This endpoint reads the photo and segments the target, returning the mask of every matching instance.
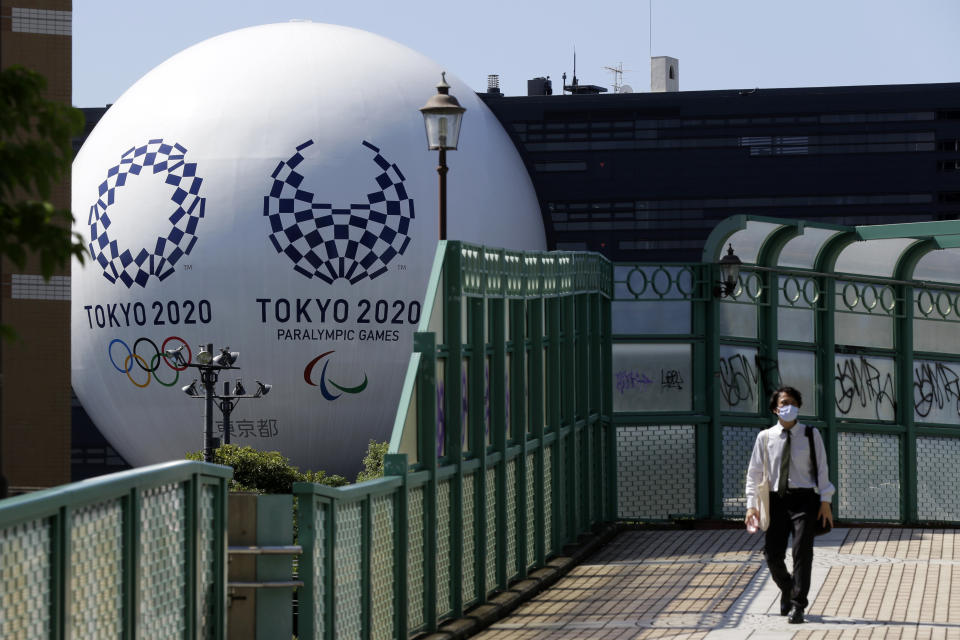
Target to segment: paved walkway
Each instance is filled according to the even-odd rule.
[[[625,531],[551,587],[478,635],[476,640],[573,639],[607,640],[661,638],[700,640],[960,639],[960,530],[861,528],[836,530],[817,540],[807,621],[805,625],[791,625],[779,614],[779,591],[770,579],[762,557],[762,537],[741,530],[687,531]]]

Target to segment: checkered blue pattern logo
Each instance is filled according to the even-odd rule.
[[[88,221],[90,232],[89,251],[92,259],[102,267],[104,277],[113,284],[119,281],[129,288],[136,284],[144,288],[152,275],[161,281],[172,275],[177,262],[191,251],[197,240],[195,233],[200,218],[204,217],[205,199],[199,195],[202,179],[196,175],[196,163],[185,162],[186,148],[176,143],[166,143],[161,139],[152,139],[145,145],[132,147],[122,154],[120,162],[108,170],[106,179],[99,185],[97,202],[90,207]],[[171,228],[167,236],[156,237],[156,242],[146,247],[132,249],[121,245],[117,239],[110,237],[111,220],[108,211],[114,203],[116,191],[127,183],[131,175],[137,176],[146,171],[146,175],[161,176],[172,191],[170,199],[176,207],[169,217]]]
[[[278,253],[283,253],[293,262],[294,270],[309,278],[317,278],[330,284],[341,278],[354,284],[365,278],[373,279],[387,271],[387,265],[397,256],[403,254],[410,242],[409,231],[414,214],[414,202],[408,196],[404,186],[405,178],[398,167],[384,158],[377,147],[366,141],[361,142],[373,155],[372,160],[376,168],[373,179],[378,189],[367,194],[365,203],[351,203],[345,209],[319,200],[316,194],[301,188],[305,176],[297,170],[304,160],[303,151],[315,143],[308,140],[296,148],[296,154],[278,164],[272,175],[273,182],[270,194],[264,197],[264,216],[268,217],[271,228],[270,240]]]

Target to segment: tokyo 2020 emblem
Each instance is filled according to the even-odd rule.
[[[361,142],[371,153],[374,166],[371,180],[377,188],[365,196],[365,202],[342,205],[319,201],[320,196],[303,188],[304,174],[298,168],[304,161],[303,151],[315,143],[308,140],[297,147],[294,155],[278,164],[272,175],[272,186],[269,195],[264,196],[264,214],[269,220],[271,231],[269,238],[277,252],[284,254],[293,262],[294,270],[309,278],[318,278],[330,284],[339,279],[345,279],[353,285],[365,278],[373,279],[387,271],[387,265],[406,250],[410,241],[409,230],[414,214],[414,204],[404,186],[405,178],[399,168],[381,155],[379,148],[366,141]]]
[[[199,195],[203,179],[196,175],[197,164],[185,160],[187,149],[178,143],[166,143],[161,139],[152,139],[145,145],[132,147],[122,154],[120,162],[108,170],[106,179],[99,185],[97,201],[90,208],[88,220],[90,239],[88,247],[91,257],[103,270],[104,277],[112,283],[120,282],[129,288],[136,284],[144,288],[152,275],[161,281],[172,275],[177,262],[192,251],[197,239],[195,233],[200,219],[204,217],[205,199]],[[111,207],[115,204],[116,193],[130,181],[132,176],[149,177],[161,180],[170,187],[170,200],[175,205],[169,217],[170,229],[165,235],[148,239],[147,246],[130,248],[122,238],[112,237]]]

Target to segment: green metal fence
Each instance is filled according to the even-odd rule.
[[[185,461],[158,465],[107,476],[0,501],[0,638],[99,640],[107,638],[202,638],[223,640],[226,626],[226,485],[232,473],[228,467]]]
[[[597,254],[505,251],[457,242],[442,242],[434,261],[382,478],[341,489],[297,482],[301,558],[300,638],[403,638],[432,630],[525,576],[597,524],[615,519],[738,518],[744,512],[743,483],[749,452],[758,431],[771,423],[764,396],[782,382],[798,387],[806,398],[800,418],[823,431],[834,484],[836,515],[847,521],[960,522],[960,269],[960,223],[849,228],[740,216],[720,223],[707,245],[735,242],[746,262],[730,295],[717,295],[718,267],[707,259],[699,264],[611,264]],[[223,638],[225,625],[225,494],[229,468],[182,461],[119,474],[0,502],[0,637],[55,638],[154,637]]]
[[[303,638],[406,638],[415,633],[435,630],[439,622],[458,615],[539,566],[597,523],[615,519],[614,441],[611,418],[610,327],[611,264],[596,254],[512,252],[447,241],[440,245],[425,297],[425,311],[415,341],[383,478],[338,490],[303,482],[293,486],[300,505],[300,540],[304,550],[300,573],[306,584],[301,594],[299,628]]]

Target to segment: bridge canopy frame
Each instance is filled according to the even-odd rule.
[[[740,215],[722,220],[706,240],[701,264],[615,264],[612,310],[614,419],[618,436],[618,515],[621,519],[738,518],[744,512],[743,477],[756,434],[774,422],[767,405],[768,394],[783,383],[803,392],[802,421],[819,428],[827,445],[832,480],[837,488],[834,513],[846,521],[901,522],[960,522],[960,500],[943,488],[942,472],[960,468],[960,346],[960,307],[960,220],[856,227],[788,219]],[[731,295],[721,294],[719,262],[731,246],[743,265]],[[663,458],[678,462],[664,477]]]

